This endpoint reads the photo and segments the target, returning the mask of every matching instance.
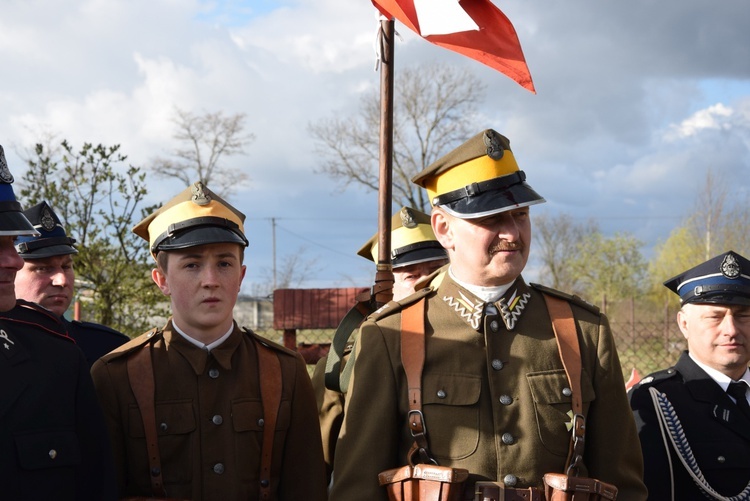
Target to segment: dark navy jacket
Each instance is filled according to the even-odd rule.
[[[81,352],[67,336],[60,320],[51,313],[35,305],[21,301],[12,311],[0,312],[0,430],[0,498],[11,500],[97,501],[115,499],[114,463],[108,435],[89,373],[89,368]]]
[[[129,337],[120,332],[103,325],[89,322],[71,321],[62,319],[69,336],[73,339],[84,354],[89,368],[102,356],[129,341]]]
[[[711,487],[723,496],[729,497],[740,493],[750,481],[750,421],[715,381],[684,352],[674,367],[653,374],[645,378],[629,392],[630,403],[635,415],[644,457],[645,482],[649,490],[649,500],[671,500],[671,494],[668,458],[649,388],[653,387],[665,395],[671,403],[684,431],[685,437],[695,457],[697,464]],[[680,460],[670,442],[669,454],[674,472],[675,500],[703,500],[708,499],[699,489]]]

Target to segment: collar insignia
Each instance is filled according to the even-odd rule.
[[[483,308],[483,302],[478,300],[472,300],[460,290],[458,291],[459,299],[451,296],[444,296],[443,299],[455,312],[475,330],[479,330]]]
[[[531,296],[527,291],[520,295],[519,296],[517,288],[509,297],[502,297],[497,303],[502,318],[505,325],[508,330],[513,330],[518,319],[524,310]]]

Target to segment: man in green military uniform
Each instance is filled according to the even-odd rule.
[[[407,464],[414,441],[407,418],[410,408],[400,344],[402,311],[424,300],[425,359],[421,381],[421,398],[429,452],[439,465],[467,469],[471,474],[465,488],[465,499],[474,499],[474,483],[479,480],[502,482],[506,488],[505,499],[517,499],[523,488],[542,489],[544,473],[565,473],[570,441],[571,389],[559,354],[544,295],[552,295],[567,302],[572,307],[582,358],[581,397],[587,418],[585,452],[579,473],[618,486],[618,500],[645,500],[641,454],[633,418],[628,405],[620,363],[606,317],[594,307],[577,298],[525,282],[521,275],[528,259],[531,232],[528,206],[545,201],[527,184],[505,137],[487,129],[424,170],[412,180],[427,189],[433,206],[431,221],[436,237],[449,253],[450,265],[415,294],[376,313],[363,324],[354,354],[355,364],[336,453],[331,501],[348,501],[353,499],[386,500],[386,491],[378,483],[378,473]]]
[[[448,260],[446,251],[437,240],[432,230],[429,215],[410,207],[402,207],[397,214],[393,216],[391,224],[391,262],[394,279],[393,292],[393,300],[398,301],[414,292],[416,284],[446,264]],[[316,366],[312,379],[318,406],[327,472],[329,477],[332,472],[336,443],[343,418],[345,390],[327,389],[325,385],[326,371],[328,357],[323,357]],[[358,250],[358,255],[375,262],[378,257],[378,232]],[[335,335],[349,335],[353,332],[340,332],[341,328],[348,328],[348,325],[342,323]],[[348,357],[350,347],[356,336],[351,335],[345,355],[344,362]],[[375,305],[369,302],[368,307]]]
[[[158,264],[151,276],[162,292],[171,299],[172,316],[164,327],[149,331],[100,359],[91,370],[112,436],[121,495],[167,497],[194,500],[244,500],[317,501],[326,499],[326,482],[314,394],[302,356],[238,327],[232,314],[246,269],[242,259],[248,242],[242,229],[245,216],[198,181],[139,223],[133,231],[147,241]]]

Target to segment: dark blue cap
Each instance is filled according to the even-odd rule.
[[[733,251],[728,251],[680,274],[664,282],[665,286],[680,296],[681,304],[696,303],[702,303],[736,305],[750,305],[750,261]]]
[[[78,252],[73,246],[75,240],[67,235],[58,217],[52,209],[45,201],[24,211],[25,215],[39,233],[39,236],[19,236],[16,240],[16,248],[20,256],[25,259],[38,259],[62,255],[77,254]]]
[[[14,179],[8,168],[4,153],[2,146],[0,146],[0,236],[38,235],[38,233],[23,213],[21,205],[16,199],[12,186]]]

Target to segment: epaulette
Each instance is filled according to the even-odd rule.
[[[154,340],[160,338],[163,334],[163,330],[156,328],[154,328],[116,348],[100,358],[105,362],[127,356],[138,349]]]
[[[647,376],[643,378],[637,383],[633,387],[633,391],[643,386],[650,386],[657,385],[664,381],[678,376],[679,372],[674,367],[670,367],[670,368],[659,371],[652,373]]]
[[[246,334],[251,337],[254,341],[262,344],[267,347],[279,352],[289,355],[294,356],[299,356],[298,352],[297,352],[257,334],[250,329],[246,327],[242,327],[241,330]]]
[[[600,310],[598,307],[588,302],[576,295],[569,294],[535,283],[530,283],[529,285],[543,293],[563,299],[595,314],[599,314]]]
[[[35,303],[29,302],[21,299],[17,299],[15,307],[8,311],[0,312],[0,320],[6,321],[21,325],[32,326],[42,331],[69,341],[74,343],[74,340],[68,336],[65,326],[58,316],[57,316],[49,310]]]
[[[368,316],[365,320],[372,321],[376,321],[386,317],[392,314],[400,311],[405,307],[418,301],[437,290],[431,286],[426,288],[421,289],[414,293],[398,301],[391,301],[380,308]]]

